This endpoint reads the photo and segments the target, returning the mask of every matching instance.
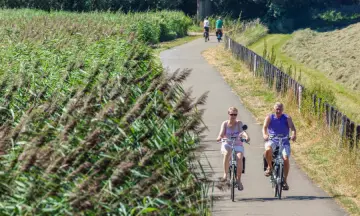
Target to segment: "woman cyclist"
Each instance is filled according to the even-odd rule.
[[[246,139],[247,143],[250,139],[247,133],[242,129],[243,123],[237,119],[238,110],[234,107],[228,108],[229,120],[227,120],[222,123],[219,135],[216,141],[220,141],[223,138],[227,138],[229,139],[234,136],[238,137],[237,138],[234,146],[237,157],[237,180],[238,190],[243,190],[243,186],[241,180],[241,175],[243,167],[244,146],[240,138],[243,137]],[[226,143],[222,143],[221,151],[224,156],[223,162],[224,172],[222,180],[226,182],[229,168],[229,163],[231,156],[231,142],[229,141]]]

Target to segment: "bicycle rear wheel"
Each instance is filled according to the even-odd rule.
[[[274,197],[277,197],[278,195],[278,185],[276,181],[277,181],[278,169],[278,167],[277,166],[273,164],[273,173],[271,173],[272,177],[272,185],[274,189]]]
[[[278,194],[278,198],[281,199],[282,192],[283,178],[283,165],[281,164],[279,165],[278,174],[278,178],[280,178],[280,181],[277,182]]]
[[[235,194],[236,180],[236,169],[234,165],[231,165],[231,199],[234,203]]]

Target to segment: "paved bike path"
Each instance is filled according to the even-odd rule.
[[[269,179],[264,176],[262,166],[263,141],[261,133],[261,127],[252,115],[241,103],[238,96],[233,92],[216,69],[209,65],[200,53],[208,48],[219,45],[215,37],[210,37],[210,41],[205,43],[203,39],[198,39],[183,45],[162,52],[160,55],[164,68],[168,68],[172,72],[178,69],[190,68],[193,69],[191,74],[184,84],[184,89],[192,88],[193,92],[192,96],[198,97],[206,91],[210,91],[205,108],[204,121],[209,130],[205,132],[206,137],[202,143],[205,149],[201,157],[207,173],[211,179],[217,181],[223,175],[222,156],[220,152],[220,145],[215,141],[219,131],[221,122],[228,118],[227,113],[228,107],[233,106],[237,107],[239,111],[238,118],[242,120],[249,127],[248,132],[251,138],[251,144],[245,146],[246,166],[245,174],[243,174],[242,179],[244,190],[235,192],[235,203],[230,200],[230,190],[221,191],[216,187],[210,193],[215,198],[212,214],[224,216],[229,215],[252,215],[303,216],[322,215],[326,216],[339,215],[348,215],[331,197],[311,181],[296,165],[293,158],[290,158],[291,166],[288,182],[290,187],[290,191],[283,191],[283,199],[279,200],[275,197]]]

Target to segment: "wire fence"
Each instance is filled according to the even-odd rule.
[[[267,84],[269,88],[274,89],[280,93],[285,93],[290,90],[292,91],[299,110],[301,110],[304,105],[309,106],[312,111],[312,113],[321,118],[328,128],[338,132],[341,138],[343,144],[348,143],[350,150],[359,147],[360,137],[360,125],[357,125],[344,114],[315,94],[308,96],[305,87],[294,79],[289,75],[285,73],[262,57],[251,50],[233,40],[229,36],[224,35],[225,48],[231,51],[235,58],[244,62],[248,67],[255,77],[262,77]]]

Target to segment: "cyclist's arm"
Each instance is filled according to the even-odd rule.
[[[289,115],[287,119],[288,125],[292,133],[292,137],[291,135],[293,141],[296,141],[296,129],[291,117]]]
[[[221,126],[221,128],[218,136],[217,141],[219,141],[226,136],[225,135],[224,133],[226,131],[224,130],[225,124],[226,121],[224,121]]]
[[[245,138],[248,143],[250,139],[250,138],[246,131],[245,132],[242,128],[243,124],[240,120],[239,122],[239,128],[241,132],[239,135],[239,136],[244,138],[244,140]]]
[[[243,130],[242,135],[246,140],[248,143],[250,140],[250,138],[246,131],[244,131]]]
[[[271,120],[269,115],[267,116],[265,117],[267,118],[265,118],[262,130],[263,136],[264,139],[267,140],[269,135],[268,134],[268,127],[270,123],[270,119]]]

